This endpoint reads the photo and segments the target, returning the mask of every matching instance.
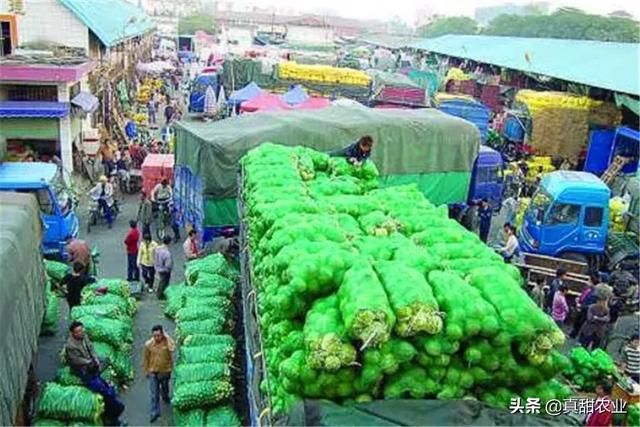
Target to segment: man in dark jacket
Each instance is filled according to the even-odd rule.
[[[345,157],[348,162],[358,167],[370,157],[373,145],[373,138],[366,134],[354,143],[342,149],[332,153],[332,155],[339,157]]]
[[[70,311],[81,302],[81,293],[83,288],[88,284],[95,282],[95,279],[84,272],[85,267],[81,262],[77,261],[73,263],[72,272],[68,274],[61,280],[66,290],[66,297],[69,307],[69,311]]]
[[[103,397],[108,425],[120,425],[119,418],[124,410],[124,405],[119,399],[114,388],[100,376],[100,362],[96,353],[94,347],[89,338],[85,333],[84,326],[81,322],[75,321],[69,326],[70,334],[64,349],[64,358],[65,362],[70,368],[73,373],[80,377],[84,386]]]

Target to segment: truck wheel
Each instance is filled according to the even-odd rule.
[[[561,253],[560,258],[567,260],[585,263],[585,264],[589,265],[588,259],[586,255],[574,252],[566,252],[562,254]]]

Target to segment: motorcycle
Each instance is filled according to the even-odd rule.
[[[106,213],[104,209],[100,206],[100,197],[91,197],[89,204],[88,210],[87,229],[87,233],[90,233],[92,227],[97,225],[100,219],[104,219],[106,223]],[[114,199],[113,205],[110,207],[112,216],[112,221],[115,221],[120,211],[118,200]]]
[[[167,235],[168,231],[167,229],[171,227],[172,223],[171,206],[171,201],[156,202],[157,207],[156,230],[156,235],[158,240],[162,242]]]

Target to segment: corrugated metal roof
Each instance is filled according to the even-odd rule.
[[[150,31],[155,28],[155,22],[145,14],[143,10],[124,0],[61,0],[59,1],[73,13],[108,47],[112,46],[123,40],[138,36]]]
[[[427,39],[411,44],[410,47],[426,50],[442,54],[527,72],[539,74],[572,82],[629,94],[640,95],[640,44],[604,42],[599,41],[482,36],[448,35],[432,39]]]
[[[0,101],[0,118],[62,118],[67,116],[69,112],[69,104],[62,102],[36,101]]]

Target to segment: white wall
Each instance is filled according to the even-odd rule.
[[[63,45],[88,49],[89,41],[89,32],[86,26],[70,11],[57,0],[25,0],[24,5],[25,11],[24,15],[18,17],[18,31],[19,45],[43,41],[51,42]],[[8,12],[8,0],[0,0],[0,12]]]
[[[226,28],[225,35],[228,40],[238,40],[238,46],[245,47],[251,46],[253,43],[253,31],[251,28],[243,27],[235,27],[231,26]]]
[[[287,36],[286,38],[288,42],[311,44],[332,44],[334,41],[334,34],[333,30],[329,28],[315,27],[292,25],[287,25]]]

